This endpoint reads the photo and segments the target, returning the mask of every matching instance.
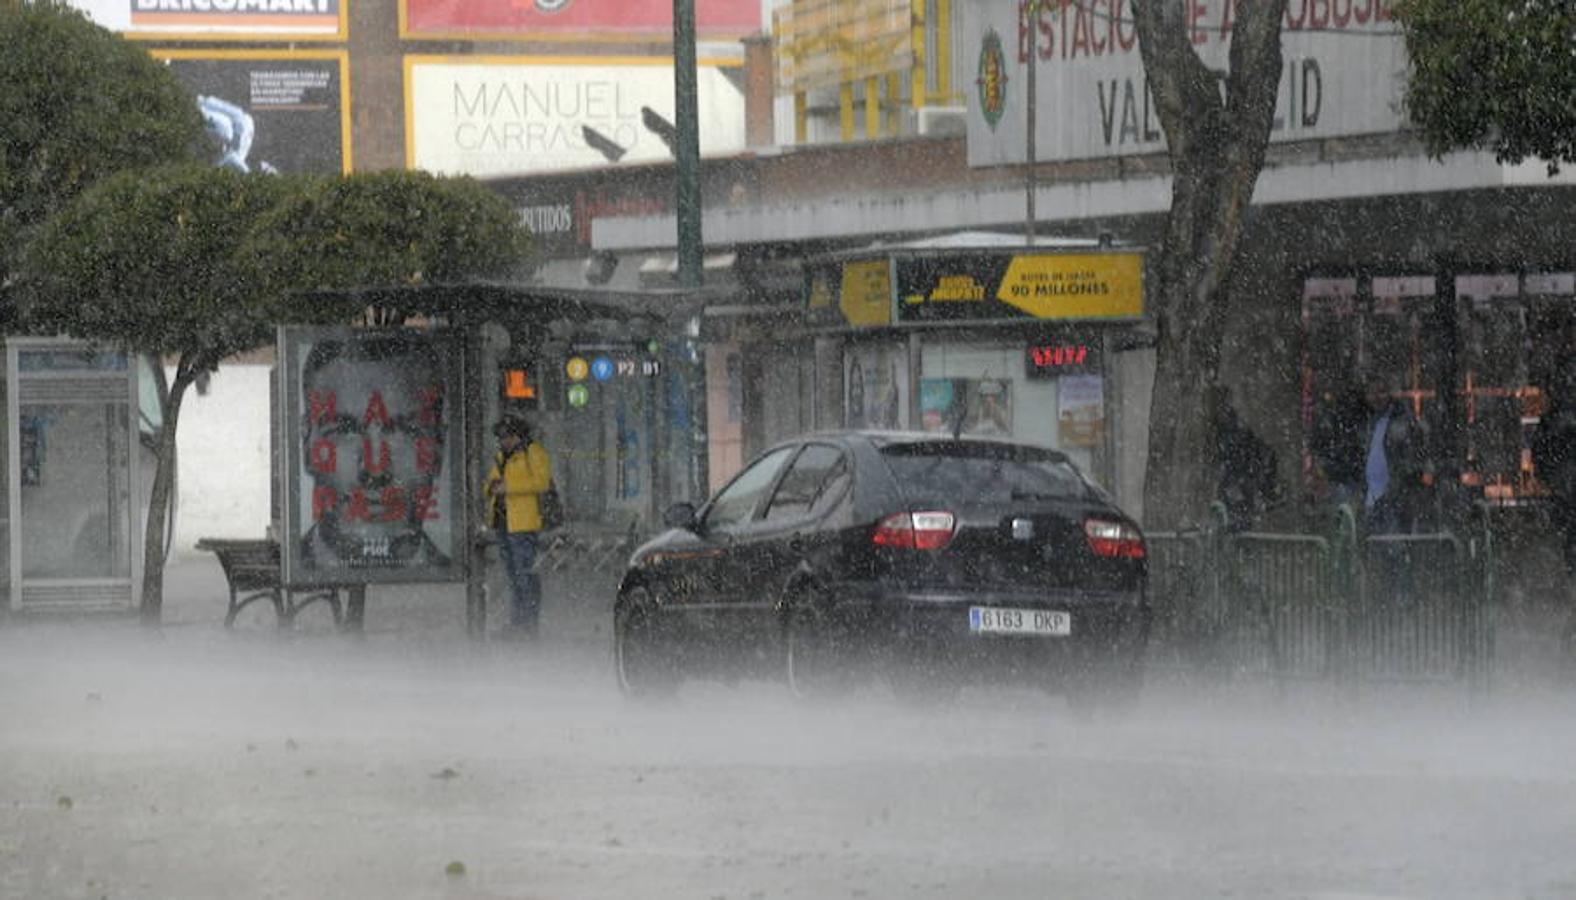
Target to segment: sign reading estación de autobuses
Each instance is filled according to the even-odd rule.
[[[968,161],[976,167],[1020,163],[1027,159],[1026,90],[1030,52],[1036,57],[1036,158],[1041,161],[1088,159],[1161,152],[1166,148],[1157,110],[1146,81],[1133,16],[1134,0],[1082,0],[1072,3],[1039,3],[1035,14],[1026,0],[976,0],[963,23],[963,52],[974,74],[968,86]],[[1392,11],[1396,0],[1288,0],[1282,23],[1282,64],[1271,141],[1286,141],[1393,132],[1406,127],[1402,95],[1407,68],[1404,41]],[[1221,72],[1227,68],[1231,34],[1241,0],[1185,0],[1177,25],[1207,67]]]
[[[408,38],[464,38],[489,37],[508,40],[642,41],[671,42],[673,35],[673,0],[399,0],[400,36]],[[761,31],[761,5],[759,0],[695,0],[696,31],[703,39],[732,40]]]

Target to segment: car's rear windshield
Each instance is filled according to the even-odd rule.
[[[1053,450],[1019,445],[970,441],[925,441],[887,444],[879,448],[905,496],[912,502],[967,503],[999,503],[1040,499],[1095,499],[1101,495],[1063,454]]]

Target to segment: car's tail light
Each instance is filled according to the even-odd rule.
[[[882,546],[908,549],[935,550],[944,546],[952,539],[956,520],[952,513],[943,511],[910,512],[891,514],[878,522],[873,537],[874,544]]]
[[[1096,555],[1107,558],[1118,558],[1141,559],[1146,556],[1146,548],[1141,534],[1135,527],[1121,522],[1098,519],[1087,519],[1084,524],[1084,529],[1089,546]]]

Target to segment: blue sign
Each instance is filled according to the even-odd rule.
[[[598,356],[593,361],[591,365],[591,374],[598,381],[608,381],[614,374],[614,365],[610,358],[603,356]]]

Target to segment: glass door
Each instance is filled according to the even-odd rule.
[[[63,341],[10,341],[7,350],[7,374],[10,595],[12,608],[131,608],[140,567],[140,517],[137,486],[136,377],[125,356]]]

